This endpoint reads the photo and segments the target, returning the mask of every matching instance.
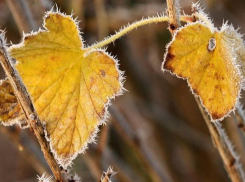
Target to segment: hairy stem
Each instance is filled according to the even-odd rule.
[[[165,16],[157,16],[155,17],[151,17],[137,21],[122,28],[117,32],[113,35],[106,38],[100,42],[97,43],[92,45],[92,46],[86,48],[87,52],[91,51],[91,49],[93,49],[102,48],[120,38],[128,33],[133,30],[138,28],[139,27],[146,25],[148,25],[154,23],[166,22],[169,21],[169,17]],[[181,21],[186,22],[192,22],[191,18],[188,16],[181,16],[180,19]]]
[[[55,159],[53,154],[51,151],[49,142],[46,140],[43,126],[40,121],[27,90],[22,81],[17,71],[13,65],[12,64],[11,59],[7,52],[5,44],[5,41],[3,33],[1,34],[0,35],[0,56],[1,64],[10,82],[13,87],[14,91],[19,103],[21,106],[26,118],[28,123],[33,131],[40,145],[45,158],[51,169],[57,181],[61,182],[65,182],[65,180],[62,176],[61,171],[58,164]]]
[[[219,152],[222,159],[224,163],[224,166],[229,176],[233,182],[243,182],[245,178],[244,177],[244,172],[239,161],[239,158],[235,152],[229,139],[224,130],[224,129],[221,128],[221,124],[217,122],[216,123],[212,123],[209,118],[209,117],[203,108],[198,98],[196,98],[199,108],[207,125],[215,146]]]
[[[135,22],[123,28],[122,28],[115,34],[107,38],[106,38],[102,41],[87,48],[87,52],[88,51],[92,49],[101,48],[113,42],[119,38],[123,36],[133,30],[141,26],[147,25],[149,24],[161,22],[165,22],[169,20],[169,18],[164,16],[157,16],[159,17],[154,17],[140,20],[140,21]]]

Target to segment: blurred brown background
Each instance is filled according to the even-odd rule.
[[[85,154],[79,155],[74,162],[73,173],[78,173],[84,182],[99,181],[102,171],[106,171],[109,165],[113,166],[114,170],[118,172],[113,178],[113,182],[159,182],[163,181],[172,182],[226,182],[230,181],[217,151],[214,147],[209,133],[192,94],[189,90],[186,81],[178,79],[168,73],[163,74],[160,68],[165,50],[165,45],[171,40],[171,36],[167,29],[167,23],[160,23],[139,28],[108,46],[107,50],[120,60],[120,69],[125,71],[126,82],[124,87],[129,91],[114,100],[110,110],[111,116],[106,126],[102,127],[97,140],[97,145],[91,143]],[[166,0],[59,0],[55,1],[47,0],[0,0],[0,29],[5,29],[8,42],[17,43],[21,41],[23,31],[27,33],[31,30],[37,30],[42,24],[42,17],[45,11],[51,9],[55,2],[62,11],[70,15],[73,9],[74,17],[78,16],[84,39],[88,46],[100,40],[129,23],[165,11],[166,7]],[[36,176],[44,173],[51,174],[34,136],[28,129],[20,130],[18,126],[8,127],[0,126],[0,182],[22,182],[37,181]],[[236,28],[240,27],[240,33],[245,33],[245,0],[200,0],[201,3],[214,21],[216,26],[220,27],[224,21],[229,20]],[[245,140],[232,115],[223,122],[227,132],[234,144],[236,149],[241,156],[241,160],[245,165]],[[181,0],[181,7],[187,14],[191,13],[191,0]],[[4,77],[3,70],[0,77]]]

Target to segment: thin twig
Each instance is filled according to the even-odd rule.
[[[152,24],[152,23],[165,22],[169,20],[169,18],[164,16],[156,16],[158,17],[153,17],[145,19],[143,19],[139,21],[137,21],[125,27],[120,29],[118,32],[111,36],[106,38],[102,41],[87,48],[87,51],[90,51],[92,49],[101,48],[113,42],[119,38],[123,36],[133,30],[136,29],[141,26]]]
[[[92,50],[90,49],[94,49],[101,48],[111,43],[125,35],[131,31],[138,28],[139,27],[146,25],[153,24],[153,23],[157,23],[169,21],[169,17],[157,15],[158,16],[152,17],[151,17],[137,21],[122,28],[117,32],[114,35],[106,37],[105,39],[101,41],[86,48],[87,53],[88,52]],[[188,22],[190,21],[190,17],[188,16],[182,16],[181,15],[180,20],[184,22]]]
[[[110,123],[108,123],[106,127],[103,127],[100,133],[100,136],[98,144],[97,151],[101,157],[101,153],[102,154],[104,149],[106,146],[108,142],[109,133],[110,127]]]
[[[14,147],[18,149],[19,152],[28,162],[36,171],[39,175],[43,175],[41,174],[46,173],[49,175],[50,175],[48,171],[47,170],[48,166],[42,162],[45,162],[40,156],[39,153],[33,152],[33,150],[31,150],[30,145],[34,146],[32,145],[34,144],[36,148],[36,145],[30,139],[26,137],[24,132],[20,133],[18,133],[17,134],[16,129],[2,126],[0,128],[0,132],[10,140]]]
[[[108,25],[108,20],[106,11],[104,3],[104,0],[95,0],[93,1],[94,3],[96,15],[96,17],[98,28],[98,34],[99,40],[101,40],[106,36],[107,36],[109,32]]]
[[[86,155],[81,155],[82,160],[84,161],[89,169],[89,172],[90,170],[92,176],[94,179],[94,180],[98,181],[99,178],[100,180],[101,175],[101,171],[100,167],[98,163],[97,156],[92,155],[89,153],[84,154]]]
[[[42,17],[41,14],[45,11],[40,1],[38,0],[34,2],[29,0],[27,1],[6,0],[6,1],[16,23],[18,27],[18,29],[21,35],[22,35],[23,31],[26,32],[28,32],[32,30],[38,30],[39,24],[41,25],[42,21]],[[30,6],[31,4],[32,8],[31,10]],[[34,15],[35,13],[36,15],[36,16]],[[34,8],[35,10],[32,9]]]
[[[51,169],[57,181],[61,181],[64,182],[65,180],[62,176],[61,171],[58,164],[55,159],[53,154],[50,149],[50,145],[48,141],[46,140],[43,126],[40,121],[36,111],[29,95],[17,71],[13,65],[12,64],[10,56],[8,55],[4,37],[3,33],[1,34],[0,35],[0,56],[1,64],[5,72],[13,87],[16,96],[22,108],[28,123],[36,136],[40,145],[45,158]]]
[[[141,175],[138,174],[136,170],[135,170],[127,163],[115,152],[110,148],[106,146],[103,157],[112,164],[115,169],[116,169],[120,172],[119,174],[123,176],[125,179],[125,181],[141,182],[144,181]]]
[[[239,103],[236,109],[235,114],[236,120],[238,123],[238,129],[239,127],[242,131],[244,136],[245,136],[245,114],[243,109],[243,105],[240,103]]]
[[[214,143],[214,144],[219,152],[224,163],[225,168],[230,177],[233,182],[243,182],[245,179],[243,170],[239,161],[239,158],[234,151],[231,143],[224,131],[225,130],[221,128],[221,124],[217,122],[218,123],[212,123],[209,118],[209,117],[203,108],[203,107],[197,97],[196,100],[200,109],[204,119],[207,125]]]
[[[149,162],[158,175],[160,177],[161,181],[173,181],[171,178],[169,170],[165,162],[159,162],[161,161],[161,157],[157,157],[160,155],[157,154],[158,150],[158,147],[157,150],[154,146],[160,145],[159,144],[154,136],[153,128],[151,126],[145,117],[141,114],[142,110],[138,110],[139,106],[138,108],[134,101],[132,103],[130,99],[127,103],[128,103],[128,107],[125,107],[121,106],[121,112],[125,113],[126,117],[130,118],[130,121],[128,121],[131,125],[134,131],[136,136],[138,139],[138,144],[141,150],[144,155],[149,161]],[[140,132],[144,130],[144,133]],[[126,106],[127,104],[123,104]],[[130,111],[132,112],[127,112]]]
[[[130,125],[130,123],[120,111],[114,106],[110,108],[110,112],[113,117],[113,118],[117,121],[112,123],[123,138],[125,142],[130,145],[135,153],[136,153],[143,165],[147,170],[149,174],[153,181],[172,181],[172,180],[168,173],[160,168],[158,165],[159,164],[152,155],[143,143],[142,139],[141,139]]]
[[[71,0],[69,4],[72,6],[70,8],[74,11],[75,15],[76,16],[77,16],[79,20],[82,20],[82,23],[79,24],[80,28],[83,29],[84,29],[86,23],[85,20],[84,15],[85,5],[84,1],[86,0]]]
[[[180,11],[179,8],[179,0],[167,0],[168,13],[169,19],[169,29],[172,34],[179,26],[180,28],[180,21],[179,16],[180,18],[179,11]]]

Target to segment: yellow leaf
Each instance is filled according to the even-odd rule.
[[[1,80],[0,83],[0,123],[1,123],[6,126],[9,126],[17,123],[21,125],[24,121],[25,123],[25,117],[22,111],[14,94],[13,88],[12,87],[8,80]]]
[[[232,47],[233,46],[231,41],[227,36],[226,28],[220,31],[216,30],[212,32],[207,26],[200,22],[190,24],[185,27],[180,29],[174,36],[173,41],[168,45],[167,50],[163,64],[163,68],[180,77],[188,80],[189,85],[194,93],[199,96],[203,104],[211,117],[212,120],[221,120],[231,112],[235,108],[237,100],[238,100],[241,88],[241,75],[235,61],[236,55]]]
[[[45,30],[25,36],[22,44],[11,47],[9,51],[11,56],[17,60],[16,67],[33,100],[36,109],[41,121],[45,123],[48,138],[51,140],[51,146],[60,164],[66,167],[70,164],[71,160],[75,158],[78,153],[83,152],[86,148],[88,143],[92,142],[98,130],[98,125],[104,123],[107,116],[107,108],[109,100],[122,92],[122,76],[117,67],[117,61],[102,50],[94,50],[87,52],[83,44],[78,27],[75,22],[71,17],[58,13],[48,12],[44,20]]]

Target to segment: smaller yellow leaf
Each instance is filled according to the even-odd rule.
[[[17,123],[21,125],[25,120],[25,117],[19,105],[16,97],[15,97],[13,89],[9,81],[7,79],[5,80],[1,80],[0,85],[0,123],[1,123],[6,126],[12,125]]]
[[[200,98],[202,103],[213,121],[217,120],[221,120],[231,112],[235,107],[240,94],[242,78],[240,71],[237,65],[238,57],[237,52],[233,50],[233,44],[236,40],[228,34],[230,27],[224,27],[219,31],[215,29],[213,30],[201,22],[198,22],[189,24],[178,31],[175,34],[172,42],[168,45],[167,50],[163,64],[163,69],[169,70],[172,73],[182,78],[187,79],[192,91]]]

